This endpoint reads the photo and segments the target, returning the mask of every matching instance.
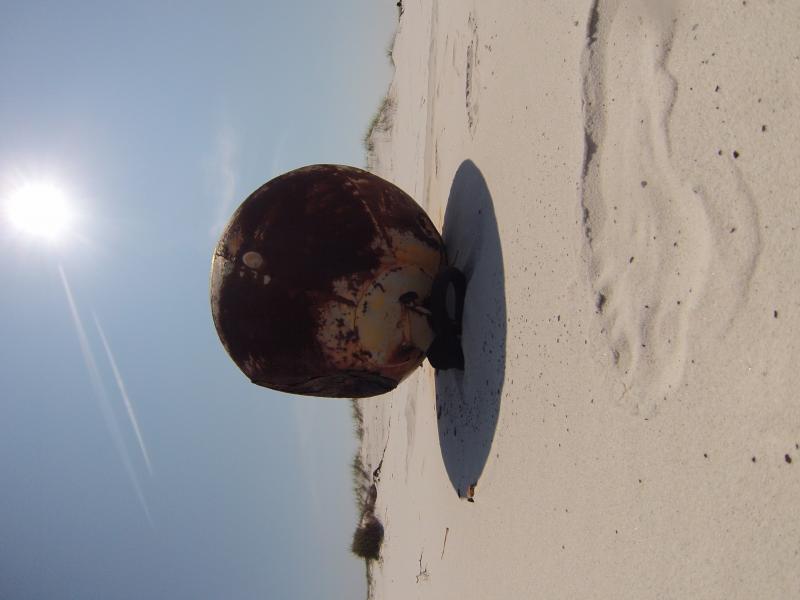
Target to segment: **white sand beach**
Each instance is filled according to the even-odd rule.
[[[464,321],[465,372],[434,372],[427,363],[390,395],[361,401],[366,423],[361,456],[370,472],[382,461],[375,512],[386,528],[381,558],[374,566],[372,598],[800,598],[800,196],[800,4],[789,0],[706,2],[640,0],[484,1],[405,0],[393,52],[396,71],[390,89],[391,127],[375,134],[370,169],[400,186],[421,204],[444,235],[450,258],[469,278]]]

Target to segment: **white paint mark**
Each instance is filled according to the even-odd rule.
[[[243,256],[243,261],[245,265],[253,269],[257,269],[261,267],[264,263],[262,256],[258,252],[252,251],[247,251]]]

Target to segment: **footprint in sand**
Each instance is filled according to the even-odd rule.
[[[477,21],[474,14],[470,14],[468,20],[468,31],[471,35],[467,47],[465,87],[465,101],[468,129],[473,137],[478,121],[478,91],[480,88],[479,76],[477,70],[480,61],[477,55],[479,46],[478,39],[478,30]]]
[[[581,198],[586,239],[584,247],[598,320],[610,350],[607,354],[619,378],[618,400],[638,414],[654,416],[659,404],[668,399],[683,382],[692,317],[708,290],[710,272],[715,272],[715,287],[723,277],[727,286],[747,286],[754,263],[719,255],[717,224],[733,220],[754,228],[757,218],[737,219],[734,213],[749,210],[753,201],[746,192],[729,202],[729,214],[720,218],[717,205],[706,198],[701,183],[689,180],[675,169],[669,139],[670,119],[678,85],[665,66],[672,40],[672,22],[665,3],[643,1],[596,0],[592,8],[582,63],[585,145]],[[630,38],[638,39],[638,51],[625,53]],[[754,246],[742,250],[751,257],[758,255]],[[727,320],[736,307],[726,306]]]

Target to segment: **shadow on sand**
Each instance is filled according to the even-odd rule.
[[[450,264],[460,269],[466,275],[467,287],[464,309],[462,345],[465,357],[465,370],[438,371],[436,375],[436,403],[440,446],[447,473],[459,496],[466,496],[469,485],[477,483],[488,458],[497,424],[505,373],[506,349],[506,313],[504,271],[500,239],[491,196],[481,172],[472,161],[466,160],[459,166],[452,184],[443,225],[443,236]]]

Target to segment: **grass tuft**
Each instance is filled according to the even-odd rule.
[[[396,30],[394,34],[387,44],[385,51],[386,56],[391,64],[392,68],[396,67],[393,55],[393,51],[395,44],[397,33]]]
[[[353,478],[353,492],[359,512],[363,514],[367,508],[369,493],[369,477],[368,472],[364,466],[360,457],[357,453],[353,458],[351,466],[351,470]]]

